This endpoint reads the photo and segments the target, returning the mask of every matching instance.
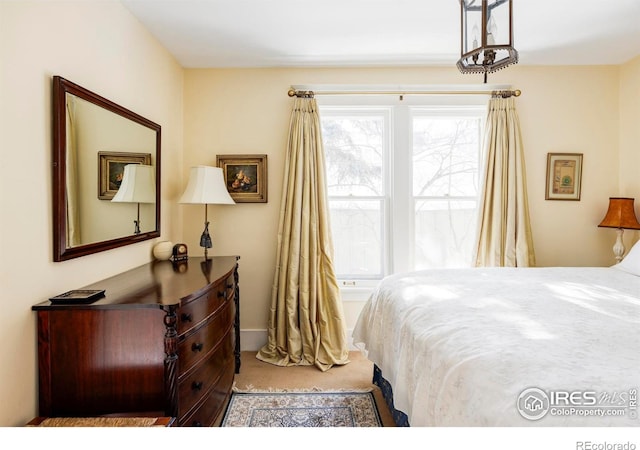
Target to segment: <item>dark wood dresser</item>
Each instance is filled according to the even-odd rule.
[[[54,304],[48,301],[32,306],[37,315],[39,388],[39,415],[50,417],[88,417],[110,415],[153,415],[176,417],[178,426],[215,426],[219,423],[229,398],[235,373],[240,373],[238,256],[223,256],[208,259],[191,257],[183,263],[156,261],[82,288],[87,289],[106,289],[105,296],[89,304]]]

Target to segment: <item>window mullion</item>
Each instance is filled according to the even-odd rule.
[[[392,129],[393,148],[389,165],[391,172],[391,187],[390,192],[391,202],[391,245],[392,265],[391,269],[392,273],[404,272],[411,269],[413,258],[413,219],[411,214],[413,209],[412,192],[412,160],[411,117],[409,107],[402,105],[394,107],[394,117]]]

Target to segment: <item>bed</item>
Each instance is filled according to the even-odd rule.
[[[353,332],[354,342],[374,364],[374,377],[385,393],[399,425],[429,426],[639,426],[636,391],[640,386],[640,247],[638,243],[621,264],[610,267],[486,268],[427,270],[389,276],[382,280],[363,308]]]

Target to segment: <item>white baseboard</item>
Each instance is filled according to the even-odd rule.
[[[246,330],[240,329],[240,343],[241,351],[257,351],[261,349],[267,342],[267,330]]]
[[[262,330],[250,329],[240,329],[240,335],[241,351],[258,351],[267,343],[268,337],[267,329]],[[348,342],[349,350],[358,350],[353,344],[352,333],[352,329],[347,329]]]

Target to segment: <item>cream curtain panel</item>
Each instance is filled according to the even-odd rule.
[[[78,208],[78,182],[77,177],[79,172],[78,167],[78,161],[75,127],[75,102],[73,96],[67,95],[66,108],[66,136],[67,138],[65,151],[66,155],[66,192],[67,230],[66,239],[67,247],[73,247],[81,244],[80,223]]]
[[[478,224],[478,239],[475,254],[475,265],[483,267],[529,267],[535,265],[535,259],[528,207],[526,184],[524,151],[514,97],[505,98],[495,97],[490,99],[484,138],[485,174]]]
[[[281,366],[304,365],[314,365],[324,372],[334,365],[343,365],[349,363],[345,322],[339,290],[333,267],[333,245],[330,228],[325,173],[325,163],[317,105],[314,98],[295,98],[291,116],[279,224],[277,257],[268,327],[268,342],[257,354],[257,359]]]

